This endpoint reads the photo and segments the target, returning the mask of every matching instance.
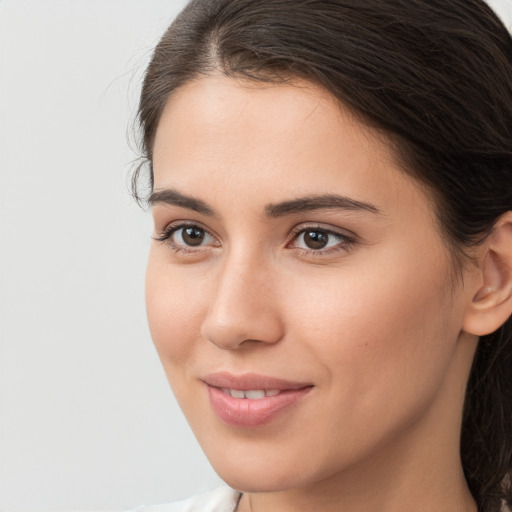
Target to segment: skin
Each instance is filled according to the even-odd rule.
[[[477,510],[463,478],[458,449],[464,392],[478,337],[462,329],[482,278],[473,268],[463,269],[464,287],[436,220],[432,200],[421,185],[403,171],[384,137],[357,121],[326,92],[310,84],[265,85],[213,75],[192,81],[173,93],[163,113],[154,144],[155,195],[152,208],[156,239],[176,229],[166,241],[153,240],[147,270],[147,308],[151,334],[172,388],[198,440],[216,471],[229,485],[244,492],[239,511],[277,511],[472,511]],[[219,370],[238,375],[248,372],[314,384],[311,393],[267,424],[249,429],[224,424],[212,411],[203,377]],[[338,194],[376,209],[323,208],[268,215],[269,205],[325,194]],[[211,212],[199,211],[180,201],[163,201],[161,191],[171,190],[203,202]],[[205,230],[202,245],[190,247],[178,227],[184,222]],[[302,230],[322,230],[328,241],[326,249],[310,249]]]

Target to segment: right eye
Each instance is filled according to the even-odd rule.
[[[182,224],[178,225],[172,225],[168,227],[162,235],[155,237],[156,241],[166,242],[173,248],[177,250],[184,249],[186,250],[192,248],[207,246],[209,245],[218,246],[218,242],[216,240],[207,230],[200,226],[191,224]]]
[[[176,244],[196,247],[208,243],[212,237],[203,229],[196,226],[189,226],[176,229],[172,234],[173,240]]]

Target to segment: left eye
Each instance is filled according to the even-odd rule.
[[[341,235],[327,230],[315,228],[316,229],[311,228],[309,229],[305,229],[301,231],[296,235],[294,243],[295,247],[308,250],[316,250],[316,251],[333,247],[341,243],[345,242],[349,243],[347,239]]]

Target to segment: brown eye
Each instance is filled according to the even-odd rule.
[[[201,245],[205,238],[206,234],[204,230],[197,227],[186,227],[188,228],[183,228],[177,232],[181,231],[181,238],[185,245],[193,246],[197,246]]]
[[[323,231],[317,230],[310,230],[304,232],[302,237],[303,239],[303,243],[310,249],[322,249],[328,245],[329,239],[329,234]]]
[[[347,251],[355,242],[354,238],[344,234],[331,230],[325,229],[318,227],[309,227],[299,231],[295,236],[291,246],[312,253],[316,253],[319,255],[338,250],[343,250]]]
[[[188,247],[193,248],[207,246],[218,246],[218,243],[214,237],[205,229],[197,225],[181,225],[170,229],[167,233],[157,239],[161,241],[167,241],[173,247],[180,248],[184,248]]]

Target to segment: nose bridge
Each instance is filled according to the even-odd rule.
[[[276,299],[276,284],[273,280],[273,270],[263,255],[242,249],[232,250],[223,260],[216,279],[216,287],[202,327],[203,336],[216,345],[222,348],[231,349],[237,348],[246,341],[258,341],[268,343],[274,343],[282,337],[282,321]]]

